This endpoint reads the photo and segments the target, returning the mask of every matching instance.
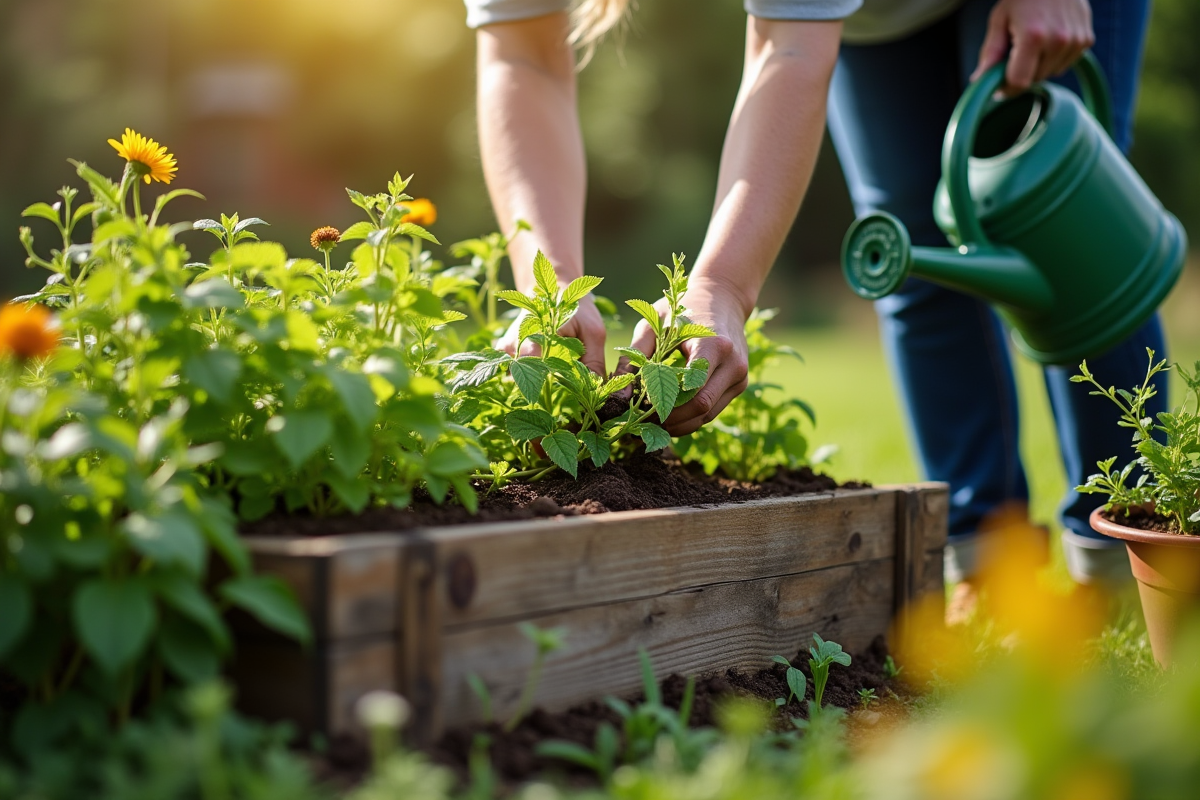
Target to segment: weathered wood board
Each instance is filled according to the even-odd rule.
[[[396,689],[415,705],[415,738],[428,739],[447,727],[476,720],[481,709],[466,680],[473,673],[487,685],[498,717],[512,711],[534,656],[534,647],[518,631],[519,622],[566,629],[566,646],[548,658],[535,700],[553,710],[601,695],[634,693],[640,684],[636,651],[646,647],[661,675],[762,667],[775,653],[792,655],[814,631],[856,650],[886,631],[898,608],[921,593],[942,591],[942,549],[945,543],[948,496],[945,484],[921,484],[767,499],[732,505],[614,513],[585,517],[472,525],[418,531],[301,538],[248,538],[258,568],[280,575],[294,588],[313,625],[316,641],[308,651],[245,623],[238,626],[238,657],[231,672],[245,707],[262,716],[292,719],[302,730],[335,733],[352,730],[355,699],[371,689]]]

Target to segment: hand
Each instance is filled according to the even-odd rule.
[[[680,348],[690,363],[698,358],[706,358],[710,364],[708,380],[692,399],[672,412],[663,425],[672,436],[688,435],[714,419],[731,401],[747,388],[748,350],[744,332],[746,315],[733,292],[726,288],[694,278],[683,300],[689,319],[712,329],[716,336],[686,341]],[[644,319],[635,328],[631,346],[649,355],[654,353],[656,337]],[[617,367],[617,374],[633,371],[627,358],[622,358]],[[665,299],[655,305],[661,312],[665,312]]]
[[[578,338],[585,346],[585,353],[581,360],[587,367],[600,376],[606,375],[605,350],[606,329],[602,317],[595,305],[593,298],[589,295],[580,301],[576,314],[558,331],[561,336]],[[520,325],[525,313],[517,318],[496,343],[496,348],[513,356],[537,355],[540,351],[537,345],[527,340],[522,344],[520,352],[516,352]]]
[[[974,80],[1009,55],[1005,76],[1005,94],[1012,96],[1027,90],[1032,84],[1063,73],[1095,42],[1089,0],[999,0],[991,11],[986,37],[980,53],[979,63],[970,80]]]

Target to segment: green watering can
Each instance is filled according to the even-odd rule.
[[[1111,102],[1102,70],[1089,52],[1076,65],[1085,100],[1055,84],[1040,84],[1018,97],[997,101],[993,97],[1004,81],[1004,64],[993,67],[967,89],[955,109],[945,136],[942,158],[943,175],[934,200],[935,220],[955,248],[913,247],[904,225],[892,215],[878,211],[858,218],[847,232],[842,249],[843,272],[853,291],[871,301],[893,293],[910,274],[983,298],[995,306],[1011,330],[1017,349],[1036,361],[1048,364],[1072,363],[1099,354],[1131,334],[1152,315],[1178,278],[1186,257],[1186,235],[1177,219],[1166,211],[1111,140]]]

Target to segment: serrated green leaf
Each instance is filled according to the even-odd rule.
[[[576,304],[603,282],[603,278],[585,275],[572,281],[562,292],[561,302],[565,304]]]
[[[529,403],[536,403],[540,396],[544,385],[550,373],[550,369],[545,362],[538,358],[532,357],[520,357],[512,361],[509,366],[509,372],[522,394]]]
[[[636,375],[632,373],[626,373],[612,377],[603,383],[597,391],[599,398],[606,398],[610,395],[623,390],[632,384],[636,379]]]
[[[648,361],[647,356],[642,352],[636,348],[621,346],[613,348],[616,352],[625,356],[634,366],[643,367]]]
[[[607,439],[600,436],[595,431],[585,431],[578,436],[579,440],[587,450],[594,466],[600,468],[611,459],[611,444]]]
[[[699,389],[707,382],[709,369],[709,362],[703,358],[698,358],[691,362],[682,374],[682,391],[690,391]]]
[[[541,409],[518,409],[506,415],[505,420],[505,429],[514,440],[520,442],[532,440],[550,434],[554,428],[554,421],[550,414]]]
[[[360,221],[353,224],[343,232],[341,234],[340,241],[363,240],[376,228],[373,224],[367,221]]]
[[[503,290],[496,292],[495,296],[500,299],[516,307],[535,313],[539,310],[539,306],[534,300],[515,290]]]
[[[647,452],[654,452],[665,448],[671,444],[671,436],[662,428],[651,423],[643,423],[637,427],[637,433],[645,444]]]
[[[640,370],[640,376],[654,410],[661,420],[665,421],[674,408],[675,401],[680,391],[679,377],[675,369],[666,365],[656,362],[648,361]]]
[[[550,459],[559,467],[574,477],[578,477],[578,461],[579,441],[574,434],[564,430],[559,430],[542,438],[541,445]]]
[[[142,652],[149,641],[156,617],[152,595],[146,584],[136,579],[117,581],[94,579],[81,584],[72,597],[72,616],[76,635],[88,653],[105,672],[112,676],[129,666]]]
[[[557,275],[551,263],[540,249],[535,256],[533,269],[536,285],[539,292],[545,299],[552,300],[557,297],[558,291]]]
[[[705,326],[694,323],[686,323],[679,328],[678,334],[680,342],[700,338],[707,338],[715,336],[715,332]]]
[[[638,299],[627,300],[626,304],[641,316],[650,326],[656,335],[660,335],[662,331],[662,320],[656,308],[650,303],[646,301]]]

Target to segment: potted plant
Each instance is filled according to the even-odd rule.
[[[1097,388],[1091,394],[1109,398],[1122,411],[1120,425],[1131,429],[1137,458],[1118,470],[1115,457],[1097,463],[1099,469],[1078,492],[1106,494],[1109,500],[1090,515],[1091,526],[1098,532],[1125,541],[1155,657],[1164,667],[1170,665],[1173,640],[1181,618],[1200,603],[1200,510],[1200,403],[1200,362],[1192,373],[1177,364],[1173,367],[1187,385],[1184,404],[1154,419],[1145,412],[1145,405],[1156,393],[1152,378],[1173,368],[1164,360],[1154,361],[1154,351],[1148,349],[1149,364],[1144,384],[1129,391],[1101,386],[1083,362],[1074,382],[1086,382]]]

